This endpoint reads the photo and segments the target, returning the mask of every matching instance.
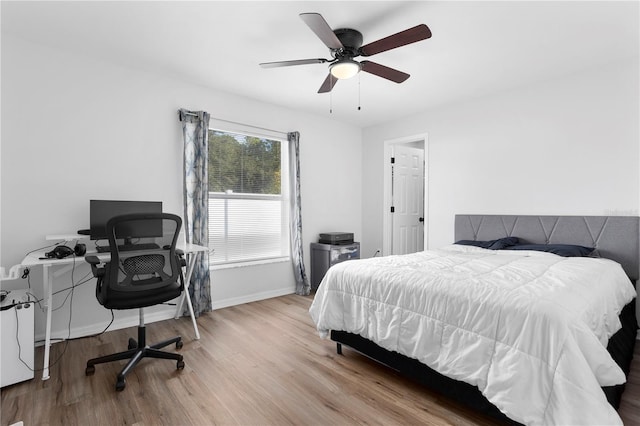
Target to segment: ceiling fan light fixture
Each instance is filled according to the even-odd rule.
[[[361,66],[358,62],[351,59],[342,59],[330,65],[330,72],[335,78],[340,79],[346,79],[350,78],[354,76],[361,70]]]

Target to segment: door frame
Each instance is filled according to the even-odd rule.
[[[382,256],[391,254],[392,234],[392,213],[390,212],[392,187],[391,182],[391,164],[390,160],[393,150],[393,145],[404,144],[411,145],[422,142],[424,145],[424,175],[423,182],[424,194],[423,201],[424,221],[423,246],[425,250],[428,249],[428,226],[429,222],[428,205],[428,172],[429,168],[428,151],[428,133],[413,135],[384,141],[383,170],[383,239]]]

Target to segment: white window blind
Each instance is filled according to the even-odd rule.
[[[209,245],[215,249],[210,262],[215,265],[253,261],[289,257],[288,194],[288,156],[287,143],[283,141],[245,134],[234,133],[218,130],[209,130]]]

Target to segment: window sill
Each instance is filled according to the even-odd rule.
[[[260,265],[290,262],[291,258],[289,257],[278,257],[280,258],[275,258],[260,260],[224,264],[210,265],[210,271],[219,270],[239,268],[250,267]]]

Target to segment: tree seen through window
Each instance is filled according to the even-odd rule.
[[[228,192],[254,194],[281,194],[281,143],[278,141],[214,130],[210,130],[209,137],[208,175],[210,192]]]

